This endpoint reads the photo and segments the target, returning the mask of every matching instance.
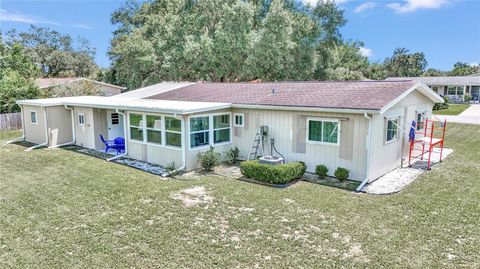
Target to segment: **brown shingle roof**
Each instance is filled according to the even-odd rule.
[[[414,81],[409,80],[407,81],[363,81],[341,82],[290,82],[268,83],[199,83],[166,92],[148,97],[148,99],[176,100],[187,101],[218,102],[237,104],[285,106],[329,108],[340,109],[354,109],[379,110],[416,84]]]

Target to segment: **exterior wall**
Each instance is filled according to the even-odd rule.
[[[167,166],[174,162],[177,168],[182,165],[182,157],[183,151],[178,149],[174,149],[158,146],[141,143],[138,142],[128,141],[128,156],[131,158],[163,166]]]
[[[233,113],[244,113],[244,127],[233,127],[233,141],[232,146],[237,146],[240,150],[243,157],[247,158],[257,130],[259,126],[264,125],[269,126],[269,131],[267,139],[274,138],[276,147],[280,153],[284,156],[287,162],[292,161],[304,161],[307,165],[307,171],[314,172],[316,165],[321,164],[327,165],[329,169],[329,175],[333,175],[333,173],[337,167],[344,167],[350,170],[350,179],[361,181],[366,177],[366,137],[368,130],[368,120],[361,114],[329,113],[290,111],[266,110],[240,109],[233,109]],[[307,136],[306,131],[307,117],[332,118],[341,119],[340,128],[340,145],[309,144],[306,140]]]
[[[39,106],[30,106],[22,105],[23,110],[24,128],[25,140],[32,143],[37,144],[46,143],[45,126],[45,117],[43,108]],[[31,123],[31,111],[36,111],[37,119],[37,124]]]
[[[47,107],[47,118],[49,141],[49,146],[55,146],[73,141],[72,128],[72,122],[71,111],[67,109],[63,106],[55,106],[53,107]]]
[[[94,112],[93,108],[83,107],[74,107],[74,117],[76,137],[76,145],[92,149],[95,149],[95,147]],[[78,117],[78,113],[83,113],[85,117],[85,124],[79,126]]]
[[[98,109],[94,108],[93,110],[94,126],[94,137],[93,137],[95,145],[95,149],[103,149],[105,148],[104,144],[101,140],[100,137],[100,133],[106,139],[110,139],[106,137],[108,137],[107,124],[107,117],[106,110],[104,109]]]
[[[105,85],[100,85],[99,83],[101,91],[101,92],[103,96],[110,96],[117,95],[121,93],[121,89],[118,88]]]
[[[370,165],[371,173],[369,181],[376,179],[401,165],[402,156],[407,158],[409,153],[408,134],[412,121],[416,119],[417,112],[427,111],[427,117],[430,118],[434,102],[418,92],[414,91],[382,115],[374,115],[372,121],[372,133],[374,137],[372,147],[372,159]],[[386,119],[390,117],[400,117],[398,135],[398,139],[392,142],[386,142]]]

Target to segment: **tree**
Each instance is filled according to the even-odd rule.
[[[329,61],[327,65],[326,72],[326,80],[359,80],[365,78],[364,73],[368,67],[368,61],[367,57],[361,55],[360,51],[360,47],[364,45],[360,42],[347,42],[334,45],[330,52]]]
[[[166,1],[154,0],[139,5],[128,2],[112,14],[112,23],[117,25],[109,53],[112,64],[111,73],[114,77],[112,82],[132,88],[147,85],[161,81],[203,80],[212,81],[244,81],[258,78],[266,81],[283,80],[304,80],[321,78],[319,68],[325,69],[327,64],[318,64],[320,60],[328,62],[321,54],[326,52],[333,46],[320,44],[338,44],[337,40],[341,40],[338,28],[344,24],[343,11],[339,10],[333,1],[319,3],[323,8],[309,6],[297,1],[269,0],[198,0],[178,0]]]
[[[470,65],[466,63],[458,62],[456,64],[455,62],[453,69],[447,73],[452,76],[466,76],[474,74],[479,74],[480,72],[480,65]]]
[[[385,68],[383,64],[378,62],[373,62],[372,64],[371,62],[365,71],[364,74],[366,78],[374,80],[383,80],[387,78],[386,72]]]
[[[20,111],[20,107],[15,102],[22,99],[33,99],[38,98],[39,94],[38,87],[34,84],[34,80],[39,72],[37,67],[26,54],[23,48],[20,44],[13,44],[13,46],[7,46],[0,37],[0,113],[11,113]]]
[[[394,77],[411,77],[418,76],[422,75],[427,65],[427,60],[426,62],[425,56],[422,52],[410,53],[408,49],[402,48],[395,49],[392,57],[385,59],[384,64],[387,76]]]
[[[95,49],[90,46],[89,42],[85,39],[80,37],[78,41],[79,45],[76,49],[73,45],[73,40],[71,36],[62,34],[49,28],[37,27],[32,25],[28,31],[18,33],[13,29],[7,32],[7,44],[11,46],[16,43],[20,44],[25,48],[27,55],[40,67],[41,77],[67,77],[71,76],[86,77],[93,75],[97,67],[94,61]]]
[[[438,69],[430,68],[429,68],[421,75],[424,76],[428,76],[432,77],[441,76],[446,76],[447,74],[447,72],[442,71]]]

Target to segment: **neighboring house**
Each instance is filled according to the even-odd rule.
[[[400,166],[403,157],[408,156],[408,131],[412,121],[430,116],[434,102],[443,102],[442,98],[425,85],[410,80],[404,81],[303,82],[254,83],[162,83],[111,97],[72,97],[18,101],[23,113],[25,141],[52,146],[72,144],[99,150],[103,148],[99,135],[112,139],[119,136],[126,137],[126,155],[131,158],[165,166],[174,162],[177,168],[189,171],[198,167],[197,154],[213,145],[218,152],[223,152],[234,146],[239,148],[244,159],[248,155],[259,126],[269,126],[268,139],[274,138],[276,147],[288,161],[304,161],[311,173],[319,163],[327,165],[331,175],[338,166],[350,169],[350,179],[361,181],[367,179],[371,181]]]
[[[72,96],[85,95],[80,93],[84,92],[88,92],[92,95],[111,96],[120,94],[120,93],[127,88],[119,86],[93,80],[86,78],[81,78],[72,77],[68,78],[40,78],[35,80],[35,84],[42,90],[44,95],[53,96]]]
[[[385,80],[400,80],[411,79],[425,84],[429,86],[434,91],[441,96],[447,96],[451,101],[456,102],[461,102],[465,100],[466,93],[472,97],[472,101],[477,102],[480,100],[480,77],[479,73],[474,75],[466,76],[451,76],[429,77],[407,77],[409,78],[402,77],[390,77]]]

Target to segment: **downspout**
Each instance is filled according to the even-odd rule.
[[[125,147],[125,151],[124,153],[105,160],[109,162],[116,159],[127,155],[128,154],[128,150],[127,133],[127,125],[126,116],[124,112],[120,112],[118,108],[114,111],[119,114],[122,115],[123,119],[124,131]]]
[[[22,126],[22,136],[12,140],[8,141],[3,145],[5,145],[20,141],[25,141],[25,125],[23,113],[24,113],[23,106],[21,105],[19,105],[21,111],[20,111]]]
[[[64,146],[68,145],[75,144],[76,140],[76,133],[75,126],[74,113],[73,108],[70,108],[66,105],[64,105],[65,109],[70,110],[71,112],[72,131],[72,141],[57,145],[48,147],[51,148],[55,148]]]
[[[49,141],[48,128],[48,123],[47,116],[46,107],[42,106],[40,107],[43,108],[44,112],[45,130],[46,142],[28,148],[24,151],[30,151],[37,148],[48,145]]]
[[[369,122],[368,125],[367,150],[367,159],[366,176],[362,183],[358,186],[356,190],[357,192],[361,192],[364,187],[368,182],[370,177],[370,169],[371,171],[370,163],[372,151],[372,147],[373,141],[372,143],[373,138],[372,129],[372,119],[365,111],[364,116]]]
[[[175,170],[174,172],[175,174],[182,170],[184,170],[186,167],[186,146],[187,148],[186,141],[186,127],[185,129],[187,120],[186,122],[183,118],[181,120],[183,121],[182,132],[182,139],[181,137],[182,143],[182,162],[183,162],[182,166]],[[177,118],[177,116],[178,115],[174,114],[174,117]]]

